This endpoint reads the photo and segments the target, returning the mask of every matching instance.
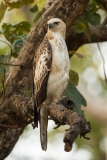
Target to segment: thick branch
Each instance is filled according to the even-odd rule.
[[[3,160],[9,155],[15,144],[18,140],[20,135],[21,135],[24,129],[23,128],[19,128],[17,129],[7,129],[5,133],[4,131],[4,134],[0,135],[0,160]]]
[[[15,128],[24,127],[33,121],[33,112],[34,114],[33,109],[32,102],[31,98],[20,96],[22,95],[12,95],[10,99],[9,97],[9,101],[5,101],[4,106],[4,107],[5,108],[0,111],[1,112],[0,117],[0,134],[2,134],[6,129],[10,128],[14,129]],[[5,107],[6,106],[8,105],[8,107]]]
[[[76,50],[82,45],[90,43],[103,42],[107,41],[107,28],[106,23],[107,19],[106,18],[102,24],[97,26],[93,26],[89,24],[90,38],[89,38],[85,32],[81,33],[77,33],[73,30],[75,29],[70,28],[67,33],[67,38],[66,40],[69,51],[74,50]]]
[[[92,42],[102,42],[107,41],[107,26],[103,24],[96,26],[89,25],[90,30],[91,34],[93,37],[92,38]]]
[[[49,111],[50,119],[54,120],[58,126],[66,124],[70,125],[70,127],[66,132],[63,140],[65,144],[65,148],[64,148],[67,152],[71,151],[74,140],[76,139],[79,134],[81,134],[79,135],[85,138],[88,139],[90,138],[85,137],[86,133],[90,132],[90,123],[80,117],[77,113],[72,110],[73,106],[72,100],[70,104],[70,100],[68,100],[65,96],[56,107],[56,104],[54,104],[50,106],[49,107]]]

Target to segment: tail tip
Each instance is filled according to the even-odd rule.
[[[47,150],[47,146],[42,146],[42,150],[45,151]]]

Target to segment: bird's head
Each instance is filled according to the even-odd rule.
[[[66,30],[66,25],[65,24],[61,19],[57,18],[53,18],[51,19],[47,22],[48,26],[48,30],[52,31],[53,32],[58,32],[56,31],[61,32],[59,31],[63,32],[61,31],[65,32]]]

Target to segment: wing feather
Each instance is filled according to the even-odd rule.
[[[33,70],[34,74],[34,91],[36,103],[36,107],[38,108],[43,103],[47,97],[47,85],[48,81],[49,73],[51,69],[52,57],[52,49],[50,44],[47,38],[45,37],[44,39],[38,48],[35,55],[34,62]]]

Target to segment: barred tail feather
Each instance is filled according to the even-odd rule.
[[[47,132],[48,120],[48,116],[44,105],[42,105],[40,109],[40,118],[39,116],[40,124],[40,135],[41,145],[42,149],[46,151],[47,149]]]

